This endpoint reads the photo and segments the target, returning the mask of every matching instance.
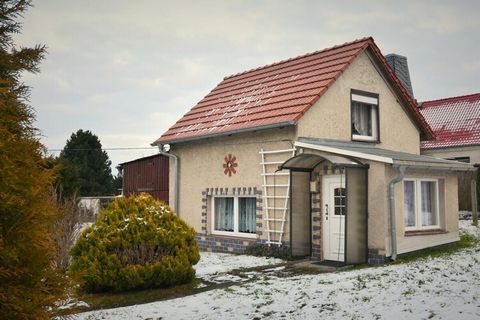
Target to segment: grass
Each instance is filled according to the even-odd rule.
[[[420,250],[405,254],[400,255],[396,260],[389,264],[399,264],[413,262],[420,259],[442,257],[450,255],[455,253],[460,250],[474,246],[480,242],[477,238],[471,235],[464,234],[460,236],[460,241],[454,243],[433,247]]]
[[[203,291],[203,288],[196,288],[202,281],[196,278],[193,282],[168,288],[149,289],[145,290],[131,291],[119,293],[106,293],[90,294],[79,291],[73,295],[75,299],[86,302],[90,307],[77,307],[66,309],[62,315],[71,314],[93,310],[121,307],[158,301],[179,297],[181,297]]]
[[[391,265],[407,263],[413,262],[422,259],[429,258],[444,257],[456,253],[461,250],[480,244],[480,239],[479,239],[472,235],[466,234],[462,234],[458,242],[428,248],[404,254],[398,256],[396,260],[385,264],[386,265]],[[353,271],[373,267],[368,264],[358,264],[345,269],[344,271]]]

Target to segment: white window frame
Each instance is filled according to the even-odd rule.
[[[211,207],[211,216],[212,220],[211,229],[212,234],[218,235],[229,236],[249,238],[256,238],[258,234],[254,233],[247,233],[239,232],[239,198],[257,198],[252,196],[244,196],[222,195],[212,196]],[[234,198],[234,232],[229,231],[225,231],[215,230],[215,198]]]
[[[372,129],[371,127],[372,134],[371,136],[352,134],[352,140],[369,141],[378,141],[378,130],[379,132],[378,123],[378,114],[377,116],[378,108],[378,98],[370,97],[355,93],[351,93],[351,107],[350,105],[351,113],[353,110],[353,102],[357,102],[365,104],[370,105],[371,109],[371,119],[372,119],[371,123]],[[351,116],[352,125],[353,123],[353,113]]]
[[[414,179],[412,178],[408,178],[403,181],[410,181],[414,182],[414,186],[415,192],[414,194],[415,198],[414,200],[415,208],[414,212],[415,216],[415,226],[407,227],[409,226],[404,225],[406,231],[430,230],[435,229],[440,229],[440,218],[439,183],[439,179],[425,178],[418,178]],[[421,198],[421,182],[434,182],[435,194],[435,199],[436,219],[437,223],[436,225],[422,226]],[[405,189],[403,192],[403,197],[405,197]],[[403,213],[405,216],[405,207]]]

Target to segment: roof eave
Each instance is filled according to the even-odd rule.
[[[158,146],[164,144],[171,144],[185,142],[196,141],[210,138],[214,138],[236,134],[256,131],[260,130],[264,130],[296,125],[296,122],[292,121],[288,121],[284,122],[276,123],[267,125],[241,129],[221,132],[199,136],[188,137],[177,139],[174,138],[170,139],[164,139],[160,138],[151,144],[153,146]]]

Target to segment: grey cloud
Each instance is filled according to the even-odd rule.
[[[61,147],[72,132],[80,128],[89,129],[98,134],[106,147],[147,146],[210,91],[224,76],[366,36],[373,36],[383,53],[397,52],[408,56],[415,94],[421,100],[469,93],[479,90],[478,55],[480,44],[478,33],[480,23],[476,16],[480,8],[477,1],[340,1],[125,1],[72,1],[50,0],[34,2],[35,7],[26,14],[24,33],[17,38],[22,45],[47,44],[50,53],[42,64],[42,74],[25,76],[25,82],[33,86],[32,102],[38,113],[37,125],[44,133],[43,141],[49,147]],[[109,152],[114,164],[138,153]]]

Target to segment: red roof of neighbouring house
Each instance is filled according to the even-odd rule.
[[[418,110],[415,103],[406,91],[374,42],[370,37],[308,54],[230,76],[225,78],[216,87],[157,140],[153,144],[161,144],[191,140],[241,132],[283,126],[294,125],[327,90],[351,63],[358,56],[368,48],[378,60],[393,87],[397,89],[405,102],[407,111],[422,132],[422,136],[426,139],[430,139],[435,136]]]
[[[422,141],[421,147],[425,149],[443,148],[473,145],[480,145],[480,93],[448,98],[423,102],[420,107],[420,111],[431,127],[437,137],[437,140],[427,141]]]

